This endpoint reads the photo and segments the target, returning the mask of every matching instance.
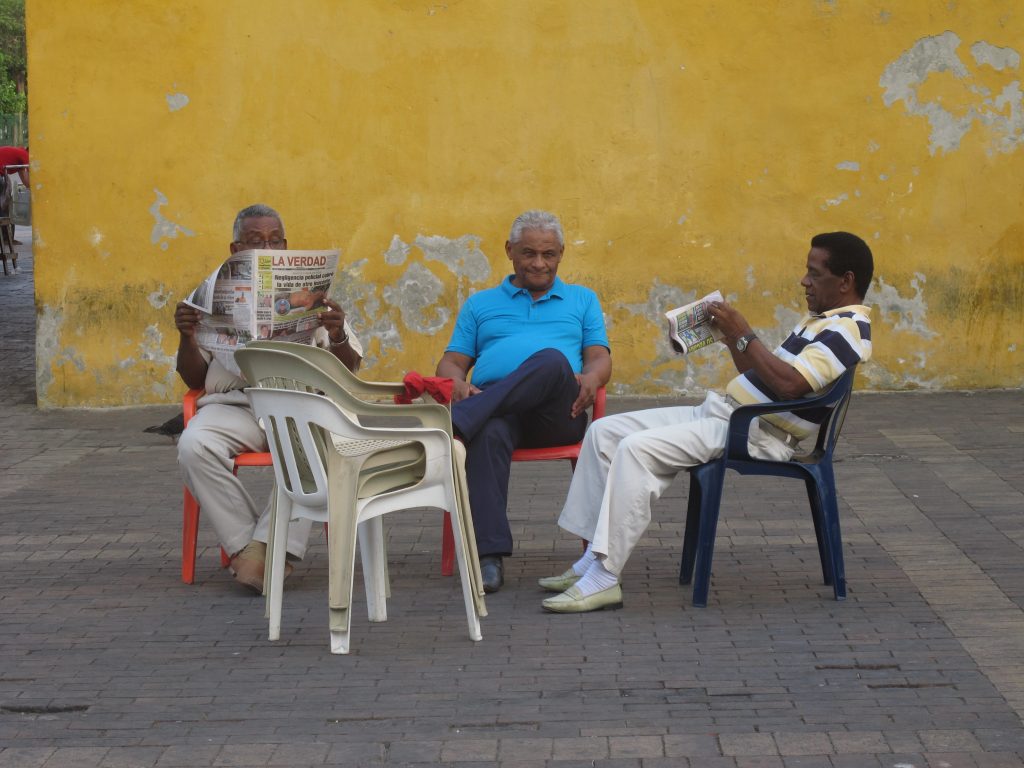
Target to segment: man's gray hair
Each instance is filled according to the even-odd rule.
[[[519,215],[514,221],[510,231],[509,242],[514,244],[519,242],[524,230],[536,229],[555,233],[560,245],[564,246],[564,235],[559,219],[552,213],[541,210],[529,210]]]
[[[244,221],[251,218],[275,218],[280,225],[282,237],[285,237],[283,222],[280,215],[276,210],[265,204],[253,204],[242,209],[236,216],[233,226],[233,240],[237,242],[240,240]]]

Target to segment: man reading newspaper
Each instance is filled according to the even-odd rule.
[[[231,570],[238,583],[257,592],[263,591],[263,576],[269,520],[269,505],[260,512],[238,478],[232,473],[234,458],[238,453],[268,450],[264,433],[254,417],[243,391],[248,383],[197,342],[202,312],[184,301],[176,304],[175,323],[180,335],[176,368],[187,387],[205,390],[195,417],[190,420],[178,442],[178,460],[185,483],[214,527],[221,545],[231,556]],[[252,205],[239,212],[235,219],[230,254],[257,249],[287,250],[283,223],[277,211],[265,205]],[[351,370],[358,370],[363,350],[347,321],[344,310],[333,301],[320,295],[315,302],[323,307],[311,342],[329,350]],[[300,559],[304,556],[311,524],[309,520],[298,520],[289,526],[288,559]],[[290,563],[286,564],[286,576],[293,569]]]
[[[561,575],[539,580],[541,588],[562,593],[542,601],[546,611],[576,613],[622,606],[620,573],[651,520],[651,506],[679,472],[721,456],[726,442],[730,415],[738,405],[800,398],[826,387],[850,367],[871,357],[870,309],[862,304],[873,274],[873,255],[863,240],[850,233],[838,232],[814,236],[801,281],[809,313],[774,352],[764,345],[738,310],[723,301],[710,301],[710,321],[717,327],[739,373],[728,385],[724,396],[710,391],[701,406],[652,409],[610,416],[594,421],[587,432],[558,525],[590,543],[583,557]],[[817,426],[790,412],[755,421],[750,433],[750,454],[758,458],[784,461],[790,459],[799,440],[811,434]]]

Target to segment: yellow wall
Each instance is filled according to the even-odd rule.
[[[594,286],[606,309],[615,360],[614,393],[660,394],[719,385],[732,373],[723,349],[676,358],[663,340],[662,311],[718,287],[771,342],[804,309],[799,280],[811,234],[844,228],[862,235],[875,251],[875,361],[862,372],[861,385],[877,389],[1021,387],[1024,284],[1024,110],[1020,86],[1024,12],[1018,0],[939,1],[499,0],[394,1],[148,0],[88,2],[28,0],[30,113],[38,329],[38,395],[43,407],[167,402],[183,391],[174,371],[173,305],[226,256],[232,217],[245,204],[264,201],[282,211],[292,247],[342,249],[341,297],[367,345],[371,376],[394,379],[407,370],[431,371],[446,342],[460,299],[507,274],[503,245],[511,219],[526,207],[548,208],[562,216],[568,240],[562,275]]]

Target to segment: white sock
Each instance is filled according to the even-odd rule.
[[[617,575],[607,570],[601,561],[595,559],[586,572],[575,585],[580,591],[584,597],[586,597],[614,586],[618,583],[618,579]]]
[[[593,552],[589,543],[582,557],[572,565],[572,569],[577,576],[582,576],[587,570],[592,563],[596,561],[596,556]]]

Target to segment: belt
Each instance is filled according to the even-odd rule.
[[[800,440],[794,435],[765,420],[760,416],[757,420],[759,429],[794,448],[799,444]],[[743,405],[736,400],[733,396],[726,394],[724,400],[735,408]]]

